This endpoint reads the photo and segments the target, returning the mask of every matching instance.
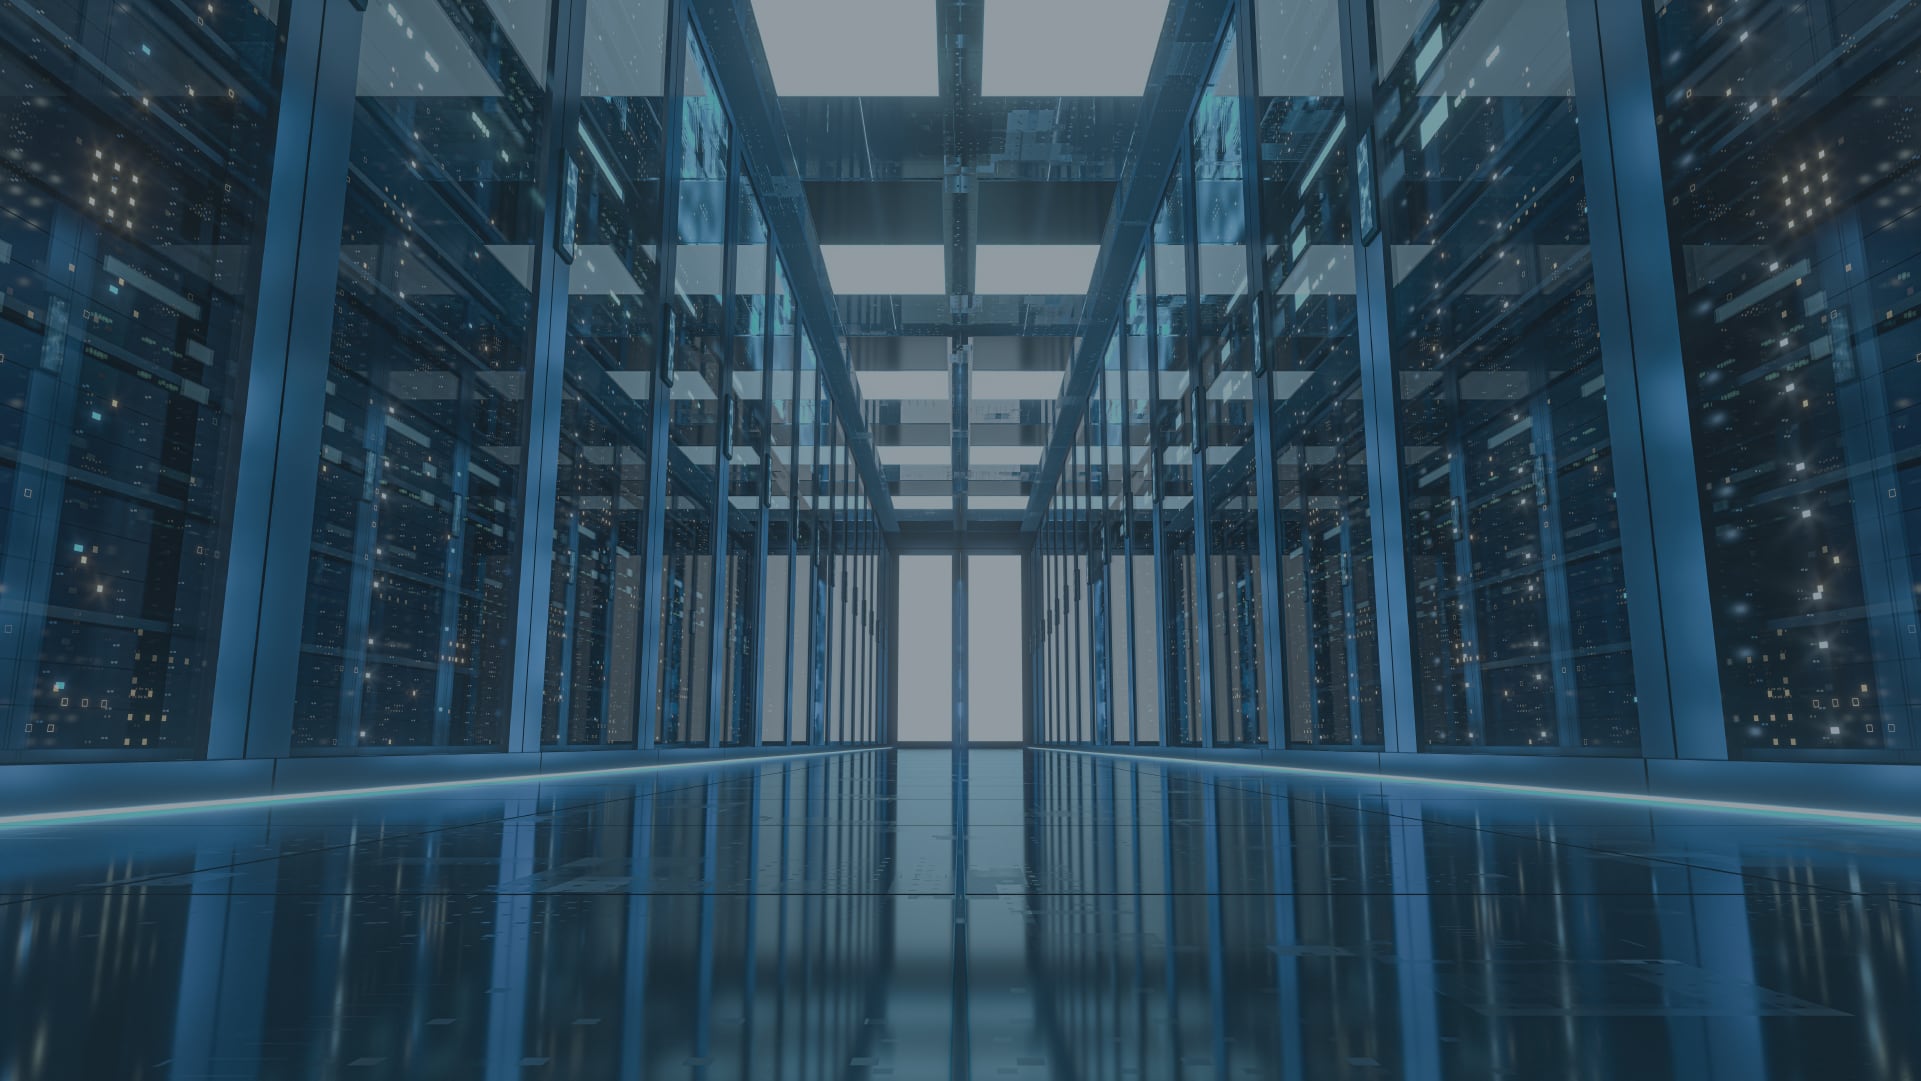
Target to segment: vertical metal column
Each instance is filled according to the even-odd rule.
[[[821,460],[824,450],[831,454],[831,449],[823,447],[823,436],[830,427],[828,415],[831,405],[816,387],[813,401],[812,494],[811,559],[807,587],[810,591],[807,689],[807,744],[820,747],[825,741],[824,722],[827,634],[827,588],[828,518],[821,508],[830,505],[831,485],[825,483]]]
[[[723,233],[721,336],[723,342],[719,385],[714,388],[719,413],[716,429],[713,518],[710,526],[712,565],[709,582],[709,653],[706,741],[709,748],[721,747],[721,733],[727,709],[728,630],[728,553],[731,504],[729,494],[731,458],[725,452],[732,437],[729,429],[739,421],[733,406],[734,311],[737,298],[737,245],[741,216],[739,210],[743,153],[737,139],[730,139]]]
[[[951,451],[955,549],[952,559],[951,637],[952,653],[952,724],[951,737],[955,785],[964,786],[968,773],[969,693],[969,547],[966,533],[970,452],[971,382],[971,343],[960,341],[951,355],[949,372],[953,420]],[[957,889],[964,897],[965,887],[957,882]],[[958,786],[956,800],[964,799]]]
[[[1280,539],[1274,461],[1272,389],[1266,335],[1270,317],[1261,214],[1258,43],[1253,2],[1242,2],[1236,10],[1237,37],[1240,43],[1238,76],[1244,176],[1243,214],[1252,314],[1248,331],[1254,360],[1251,399],[1257,493],[1255,503],[1258,531],[1262,652],[1259,661],[1265,668],[1263,713],[1267,721],[1268,745],[1286,747],[1284,640],[1280,588]]]
[[[880,744],[891,745],[898,742],[898,720],[900,705],[899,645],[901,630],[900,607],[900,556],[884,543],[880,556],[882,581],[880,593],[881,631],[882,648],[880,658],[881,692],[876,738]]]
[[[289,753],[316,488],[347,179],[363,14],[348,0],[318,0],[291,6],[266,225],[261,247],[235,491],[235,512],[229,547],[207,758],[276,757]]]
[[[802,588],[798,572],[800,507],[801,503],[800,420],[801,361],[805,351],[804,334],[796,314],[795,335],[790,402],[791,419],[788,461],[790,465],[787,517],[786,556],[788,563],[785,618],[786,657],[784,662],[782,743],[788,745],[794,744],[794,691],[799,657],[795,637],[798,589]]]
[[[771,532],[772,429],[773,425],[774,335],[778,299],[777,262],[770,243],[765,263],[764,310],[761,338],[759,426],[753,451],[759,456],[759,481],[756,492],[754,560],[757,566],[753,579],[757,584],[752,602],[751,650],[745,651],[751,669],[742,674],[751,690],[748,702],[735,709],[743,718],[742,743],[759,748],[764,743],[766,671],[767,570]]]
[[[674,356],[677,321],[670,318],[677,274],[678,204],[681,168],[681,101],[685,77],[687,10],[683,0],[669,6],[663,111],[667,118],[663,152],[662,227],[658,261],[658,295],[651,299],[659,321],[654,377],[650,382],[650,416],[646,522],[641,565],[645,576],[641,610],[642,628],[636,696],[635,742],[640,749],[656,745],[659,726],[660,662],[664,631],[666,510],[670,497],[668,474],[672,396],[668,380]]]
[[[1353,207],[1358,245],[1357,304],[1365,445],[1374,550],[1374,567],[1385,745],[1387,751],[1412,752],[1419,748],[1413,677],[1400,439],[1398,427],[1398,390],[1391,352],[1389,272],[1386,245],[1376,222],[1372,130],[1374,91],[1369,5],[1360,0],[1343,0],[1343,63],[1350,128],[1355,134],[1357,198]]]
[[[1038,559],[1029,533],[1029,548],[1021,554],[1022,625],[1022,670],[1023,742],[1031,747],[1045,742],[1039,723],[1040,710],[1038,704],[1038,673],[1037,669],[1040,617],[1039,613],[1043,602],[1038,581]]]
[[[1096,747],[1113,744],[1114,688],[1111,626],[1113,585],[1110,570],[1107,489],[1110,482],[1108,444],[1108,373],[1104,365],[1089,414],[1092,438],[1098,441],[1098,456],[1090,458],[1088,560],[1091,584],[1090,615],[1090,653],[1093,678],[1094,723],[1091,741]],[[1118,358],[1118,339],[1122,325],[1117,325],[1111,353]]]
[[[1582,156],[1585,166],[1597,311],[1613,454],[1634,669],[1644,757],[1727,758],[1694,454],[1657,127],[1652,30],[1641,4],[1603,0],[1569,0],[1569,21]]]
[[[1191,137],[1184,137],[1176,167],[1185,185],[1183,230],[1186,268],[1186,356],[1189,378],[1192,491],[1191,509],[1194,521],[1191,559],[1193,568],[1188,599],[1192,647],[1195,651],[1190,719],[1201,747],[1212,748],[1215,743],[1215,712],[1212,645],[1213,581],[1208,523],[1210,498],[1206,465],[1208,446],[1206,418],[1207,399],[1201,384],[1200,300],[1197,205]]]
[[[1122,472],[1121,543],[1123,562],[1125,642],[1129,729],[1126,742],[1130,745],[1137,742],[1140,724],[1140,705],[1137,671],[1141,651],[1136,640],[1137,621],[1134,559],[1135,515],[1132,486],[1132,466],[1133,454],[1131,410],[1133,377],[1128,366],[1125,337],[1127,323],[1124,316],[1116,335],[1122,336],[1120,431],[1123,460],[1120,466]]]
[[[578,125],[586,0],[560,0],[553,12],[547,106],[543,118],[540,185],[544,195],[540,228],[533,255],[533,320],[527,420],[528,457],[522,475],[516,634],[512,700],[506,748],[526,752],[539,750],[548,638],[547,613],[551,597],[558,459],[563,393],[570,266],[560,247],[574,239],[560,234],[573,221],[564,186],[569,138]]]
[[[1167,582],[1167,552],[1162,471],[1166,442],[1160,419],[1161,396],[1160,339],[1158,312],[1158,274],[1150,230],[1146,263],[1146,301],[1149,306],[1148,366],[1149,490],[1156,637],[1154,662],[1161,672],[1157,684],[1158,745],[1165,747],[1175,744],[1174,730],[1179,711],[1171,708],[1183,673],[1175,662],[1168,629]]]
[[[1070,455],[1069,491],[1065,502],[1063,536],[1069,606],[1067,624],[1067,669],[1070,674],[1072,740],[1085,743],[1089,732],[1091,680],[1083,662],[1086,651],[1086,601],[1090,590],[1083,529],[1085,501],[1088,488],[1088,447],[1084,426]]]

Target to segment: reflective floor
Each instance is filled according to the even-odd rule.
[[[565,783],[122,823],[0,831],[0,1080],[115,1078],[1060,1078],[1516,1078],[1857,1079],[1921,1077],[1921,832],[1191,769],[1042,752],[976,751],[959,786],[947,751],[903,751]]]

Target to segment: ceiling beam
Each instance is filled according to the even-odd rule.
[[[978,231],[975,168],[968,146],[980,100],[982,61],[979,46],[984,26],[983,0],[942,0],[937,11],[942,69],[938,77],[943,101],[943,241],[951,319],[957,325],[950,341],[949,392],[952,405],[950,464],[953,532],[964,539],[967,529],[971,431],[971,351],[965,339],[973,299],[975,262]]]
[[[1049,439],[1021,527],[1028,532],[1038,530],[1067,461],[1078,427],[1086,415],[1110,336],[1116,327],[1169,179],[1188,134],[1188,122],[1199,95],[1204,91],[1230,12],[1229,0],[1171,0],[1168,17],[1147,85],[1135,146],[1136,154],[1121,178],[1079,328],[1080,343],[1060,399],[1056,422]]]
[[[842,425],[851,458],[863,480],[878,523],[888,534],[898,531],[898,522],[850,366],[841,348],[842,328],[801,181],[749,0],[687,0],[734,124],[734,137],[743,148],[774,246],[789,272],[794,299],[816,353],[820,375]]]

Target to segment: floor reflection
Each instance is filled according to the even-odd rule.
[[[567,784],[0,834],[0,1081],[89,1078],[1060,1078],[1915,1078],[1921,1000],[1921,833],[1196,770],[1047,753],[975,751],[963,781],[946,752],[906,751]]]

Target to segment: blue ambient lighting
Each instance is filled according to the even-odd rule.
[[[1921,816],[1878,812],[1768,804],[1548,786],[1281,765],[1266,763],[1218,761],[1058,748],[1038,748],[1059,753],[1120,760],[1148,760],[1162,765],[1187,766],[1219,770],[1273,772],[1292,776],[1351,779],[1377,783],[1401,783],[1569,799],[1699,811],[1716,811],[1814,821],[1921,829]]]
[[[713,769],[791,760],[818,758],[865,753],[875,748],[858,748],[724,759],[644,764],[593,769],[313,791],[20,814],[0,816],[0,830],[37,826],[94,823],[187,814],[218,810],[297,805],[498,785],[564,781],[690,769]]]

